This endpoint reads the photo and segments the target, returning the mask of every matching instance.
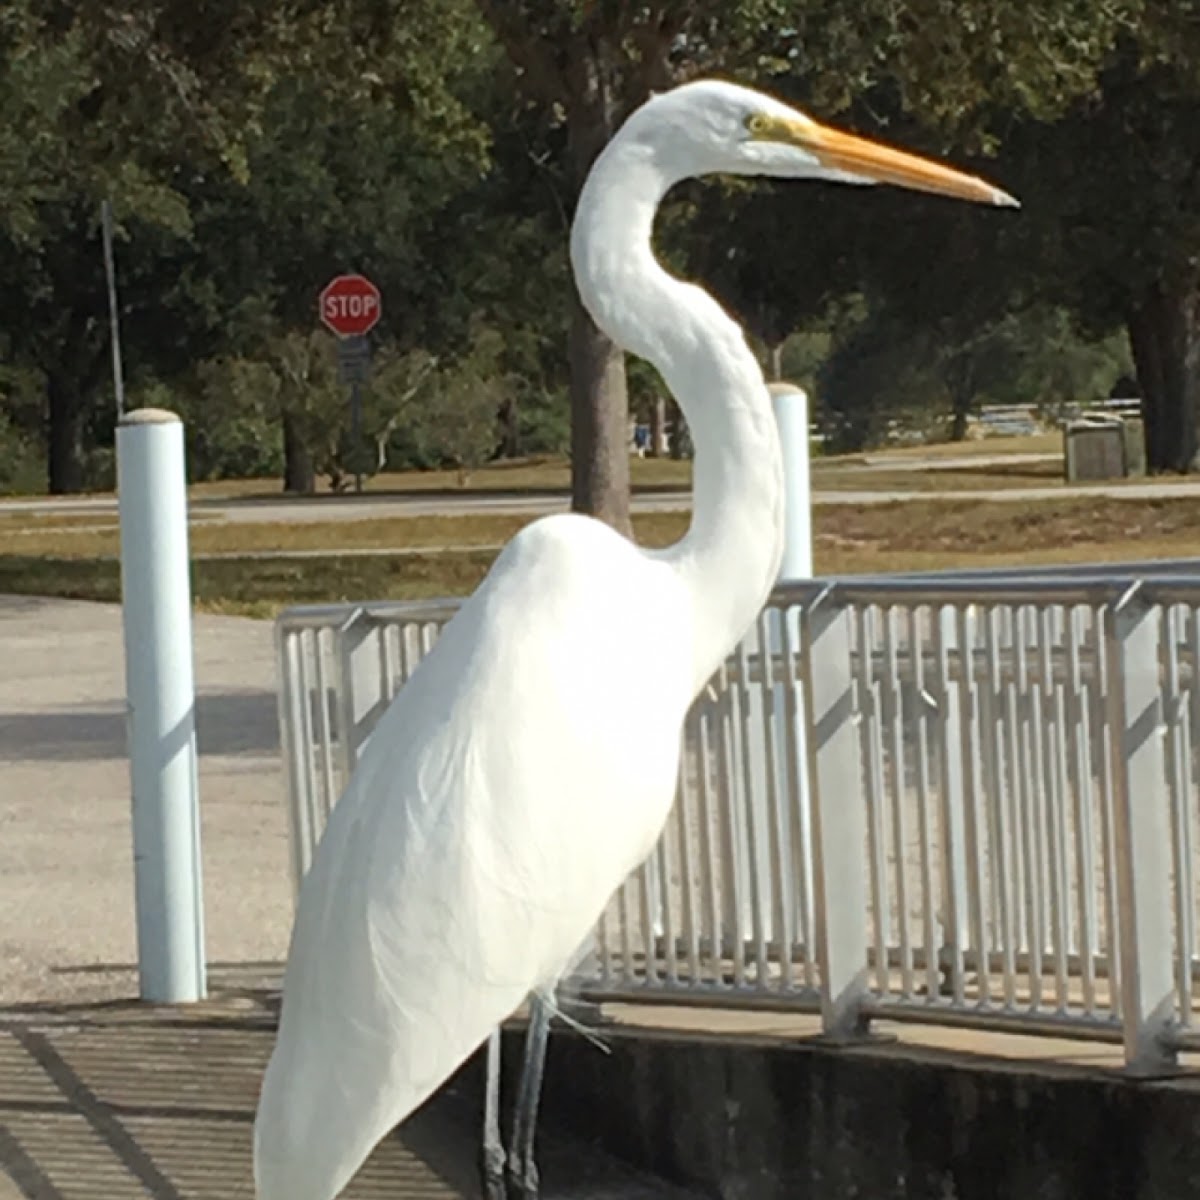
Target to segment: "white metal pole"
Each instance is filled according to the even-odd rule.
[[[812,522],[808,397],[802,389],[790,383],[776,382],[768,385],[772,397],[784,458],[785,520],[785,549],[779,577],[781,583],[812,579],[813,573]]]
[[[804,390],[792,383],[777,380],[768,384],[782,447],[785,507],[784,520],[784,552],[777,581],[783,584],[812,579],[813,569],[808,398]],[[807,882],[803,911],[814,912],[813,871],[815,848],[807,754],[804,688],[796,687],[797,716],[793,736],[800,767],[796,774],[796,813],[800,828],[801,852],[809,856],[808,868],[802,876]],[[770,624],[771,652],[778,655],[785,649],[783,619],[787,620],[787,642],[797,660],[800,656],[800,609],[792,609]],[[775,712],[781,714],[787,711],[782,685],[776,685]],[[788,779],[787,765],[780,762],[764,767],[777,770],[780,781]],[[755,789],[763,797],[765,781],[755,778]],[[793,877],[799,876],[799,863],[790,863]],[[777,739],[782,754],[787,738]],[[778,794],[785,797],[786,789],[781,785]],[[798,912],[796,928],[800,928]]]
[[[183,426],[176,414],[158,409],[138,409],[122,416],[116,435],[121,543],[121,571],[132,795],[133,841],[140,994],[143,1000],[162,1003],[193,1002],[205,997],[205,974],[186,492]]]

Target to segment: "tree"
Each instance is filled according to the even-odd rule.
[[[198,6],[171,0],[86,0],[68,6],[45,0],[15,0],[0,13],[0,275],[10,362],[36,366],[46,379],[47,474],[53,491],[77,490],[85,484],[85,449],[93,440],[111,441],[113,407],[101,403],[108,365],[106,296],[97,233],[98,202],[110,196],[116,212],[123,326],[130,372],[169,377],[219,353],[238,355],[285,323],[311,323],[312,295],[329,271],[356,257],[367,263],[388,245],[392,280],[406,277],[403,251],[445,198],[444,183],[484,154],[484,131],[446,82],[449,73],[472,69],[486,36],[470,3],[303,0],[282,7],[259,0],[209,0]],[[265,257],[274,269],[253,277]],[[307,236],[289,241],[293,225]]]
[[[1024,122],[1013,131],[1008,143],[1018,168],[1019,186],[1030,199],[1029,239],[1022,261],[1044,295],[1071,308],[1094,333],[1123,327],[1127,333],[1143,398],[1147,463],[1152,470],[1193,471],[1200,469],[1200,214],[1200,76],[1195,67],[1200,40],[1195,30],[1196,5],[1147,6],[1143,22],[1113,50],[1094,94],[1081,98],[1053,122]]]
[[[480,0],[480,8],[508,53],[526,94],[562,125],[566,207],[570,213],[592,163],[631,110],[657,90],[679,80],[701,59],[716,68],[724,53],[741,44],[756,22],[768,19],[780,6],[767,0],[730,5],[715,3],[636,5],[610,3]],[[593,513],[627,534],[630,530],[629,511],[628,400],[623,355],[593,323],[572,288],[568,296],[571,414],[572,502],[575,510]],[[701,58],[693,60],[682,46],[695,46]]]
[[[1129,363],[1118,341],[1090,342],[1080,335],[1064,311],[1035,307],[980,323],[937,320],[924,327],[915,327],[909,314],[878,302],[871,311],[850,314],[835,334],[832,352],[818,373],[818,412],[834,450],[854,451],[882,441],[896,421],[934,440],[963,440],[971,417],[985,403],[1024,404],[1051,417],[1104,397]]]
[[[187,464],[190,479],[251,478],[275,475],[282,469],[282,447],[280,443],[277,384],[265,366],[242,359],[220,357],[201,361],[189,374],[173,378],[169,386],[156,379],[129,391],[131,408],[149,404],[176,410],[183,421],[187,445]]]
[[[436,403],[423,413],[417,437],[426,455],[456,469],[459,485],[468,483],[473,472],[493,457],[498,441],[498,408],[502,402],[495,380],[484,377],[466,365],[443,373],[437,382]]]
[[[390,347],[377,357],[366,385],[363,422],[365,435],[374,443],[374,473],[380,473],[387,469],[391,441],[398,430],[406,425],[413,426],[419,422],[420,406],[427,404],[439,360],[421,348],[401,353]]]
[[[851,7],[833,0],[743,0],[739,3],[667,2],[639,6],[602,0],[550,4],[544,0],[479,0],[479,5],[512,60],[523,88],[548,113],[562,115],[568,196],[573,200],[593,160],[629,111],[651,92],[699,72],[734,71],[794,99],[813,102],[828,113],[854,108],[863,113],[882,99],[890,113],[917,113],[944,138],[969,126],[977,146],[993,141],[997,116],[1012,109],[1049,111],[1092,83],[1094,69],[1129,13],[1121,3],[1081,0],[1054,6],[1023,0],[997,6],[986,0],[947,5],[931,0],[871,0]],[[576,508],[597,513],[620,528],[628,528],[625,381],[621,356],[592,324],[572,294],[569,352],[571,361],[573,501]],[[787,320],[774,320],[776,306],[758,306],[760,317],[770,314],[773,336]]]

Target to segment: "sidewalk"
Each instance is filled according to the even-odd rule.
[[[97,1000],[136,994],[129,781],[125,742],[123,650],[119,607],[53,599],[0,597],[0,1005],[26,1000]],[[199,614],[194,620],[207,950],[210,964],[276,963],[285,954],[291,918],[286,826],[279,761],[271,623]]]
[[[250,1141],[259,1084],[274,1038],[278,980],[292,918],[285,815],[278,753],[272,628],[271,623],[199,614],[194,625],[210,1000],[192,1007],[154,1007],[138,1004],[120,610],[114,605],[0,596],[0,1200],[253,1200]],[[378,1148],[343,1200],[475,1200],[481,1113],[468,1090],[452,1084]],[[571,1139],[542,1137],[539,1150],[547,1200],[687,1200],[680,1194]]]

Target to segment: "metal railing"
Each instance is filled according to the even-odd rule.
[[[1200,579],[1195,577],[1001,576],[823,581],[778,589],[749,636],[719,671],[686,717],[676,803],[656,851],[613,896],[572,985],[592,996],[807,1008],[820,1012],[827,1033],[851,1036],[876,1015],[1121,1038],[1131,1070],[1157,1070],[1194,1039],[1194,980],[1200,957],[1195,887],[1200,741]],[[292,609],[278,620],[282,710],[295,882],[303,876],[324,823],[382,711],[432,647],[457,601]]]

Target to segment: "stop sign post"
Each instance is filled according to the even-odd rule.
[[[379,321],[382,310],[380,290],[369,279],[359,274],[343,274],[333,278],[319,294],[318,303],[320,320],[339,338],[339,358],[343,376],[349,380],[352,415],[352,439],[356,461],[355,468],[356,492],[362,492],[361,453],[361,383],[365,377],[367,360],[365,336]]]

